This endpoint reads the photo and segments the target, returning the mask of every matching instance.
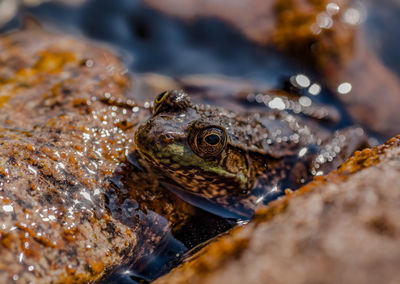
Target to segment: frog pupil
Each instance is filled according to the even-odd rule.
[[[205,141],[209,144],[213,146],[217,145],[220,141],[220,137],[218,135],[214,134],[211,134],[205,137]]]

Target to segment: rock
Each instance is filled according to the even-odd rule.
[[[107,177],[111,176],[129,148],[129,134],[116,127],[111,107],[105,107],[101,101],[107,92],[122,100],[130,82],[123,74],[124,69],[112,53],[103,48],[87,44],[66,36],[51,35],[39,30],[28,30],[9,34],[0,38],[0,109],[0,173],[0,212],[1,234],[0,249],[2,256],[0,282],[9,282],[13,279],[25,282],[84,282],[97,279],[108,269],[133,253],[137,238],[134,232],[119,222],[115,221],[105,209],[103,197]],[[116,120],[129,122],[131,110],[123,114],[123,107],[116,110]]]
[[[337,170],[323,177],[319,177],[294,193],[288,191],[286,196],[274,202],[257,212],[256,218],[247,225],[235,228],[206,246],[189,258],[180,267],[154,282],[158,284],[168,283],[259,283],[264,281],[274,283],[398,283],[400,279],[399,267],[400,263],[400,135],[382,145],[356,153]]]
[[[78,283],[98,280],[105,274],[124,264],[135,264],[144,256],[151,256],[157,246],[169,237],[169,227],[182,221],[181,216],[191,211],[193,207],[183,204],[167,192],[157,192],[157,184],[141,178],[146,172],[137,170],[126,158],[128,153],[134,152],[133,133],[138,122],[149,114],[148,110],[132,99],[136,95],[126,69],[118,58],[107,49],[97,44],[89,43],[64,35],[50,34],[38,28],[33,28],[0,37],[0,149],[0,250],[2,257],[0,265],[0,283],[7,283],[13,280],[25,283]],[[128,180],[131,198],[122,195],[127,193],[125,187],[118,188],[122,180]],[[114,207],[121,202],[129,203],[134,210],[128,211]],[[137,90],[150,89],[144,82]],[[137,207],[132,205],[135,198],[141,202]]]

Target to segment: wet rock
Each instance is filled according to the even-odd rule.
[[[131,98],[135,97],[135,91],[124,67],[118,58],[107,49],[97,44],[84,42],[65,35],[50,34],[39,29],[32,29],[11,33],[0,38],[0,144],[0,250],[2,257],[0,265],[0,282],[20,281],[24,283],[48,283],[52,282],[73,283],[97,280],[107,271],[112,272],[115,266],[138,261],[143,254],[150,255],[160,241],[168,236],[169,227],[180,214],[171,215],[171,211],[182,213],[192,210],[182,205],[178,211],[176,198],[157,192],[156,180],[146,185],[147,180],[141,179],[146,171],[134,170],[134,162],[127,161],[127,153],[134,153],[133,133],[138,122],[149,114],[149,110]],[[126,197],[125,206],[118,209],[113,207],[126,192],[124,187],[118,190],[118,180],[125,180],[124,175],[129,176],[132,198]],[[149,189],[144,195],[137,189],[145,186]],[[142,201],[134,207],[134,199]],[[156,213],[153,209],[166,216],[172,216],[166,218]],[[141,97],[145,101],[145,91]]]
[[[113,219],[104,206],[104,189],[107,185],[107,179],[114,171],[129,149],[129,131],[122,131],[117,122],[130,122],[132,115],[131,107],[113,109],[102,102],[107,94],[121,100],[130,84],[129,80],[123,75],[124,69],[112,53],[103,48],[90,45],[66,36],[51,35],[39,30],[29,30],[10,34],[0,38],[0,129],[0,224],[0,249],[2,256],[0,282],[8,282],[13,279],[25,282],[42,282],[63,281],[78,282],[98,279],[112,264],[121,262],[132,253],[138,238],[132,230]]]
[[[235,228],[200,250],[187,260],[179,267],[155,282],[159,284],[164,283],[259,283],[263,281],[278,283],[394,283],[400,282],[400,274],[398,268],[400,264],[400,209],[398,205],[400,201],[400,136],[398,136],[375,148],[357,152],[337,170],[323,177],[319,177],[293,194],[289,190],[286,196],[272,203],[258,212],[255,220],[244,226]]]

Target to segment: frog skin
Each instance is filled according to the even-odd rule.
[[[286,188],[295,189],[315,176],[334,169],[355,150],[366,145],[366,136],[360,127],[351,127],[334,132],[323,127],[314,121],[289,112],[270,109],[262,112],[252,112],[240,114],[220,107],[192,103],[188,95],[182,91],[165,91],[154,100],[154,108],[152,116],[138,128],[135,134],[135,142],[140,153],[164,179],[163,185],[187,201],[214,213],[231,218],[250,218],[255,208],[284,193]]]

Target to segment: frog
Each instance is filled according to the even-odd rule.
[[[182,90],[168,90],[155,97],[152,115],[138,127],[135,133],[135,141],[138,151],[158,174],[162,185],[186,201],[205,210],[223,217],[238,220],[247,220],[252,217],[256,209],[312,180],[316,176],[324,174],[336,168],[355,151],[368,145],[368,136],[361,127],[353,125],[340,129],[330,129],[317,121],[298,113],[274,108],[267,108],[260,111],[245,111],[241,113],[218,106],[192,103],[190,96]]]

